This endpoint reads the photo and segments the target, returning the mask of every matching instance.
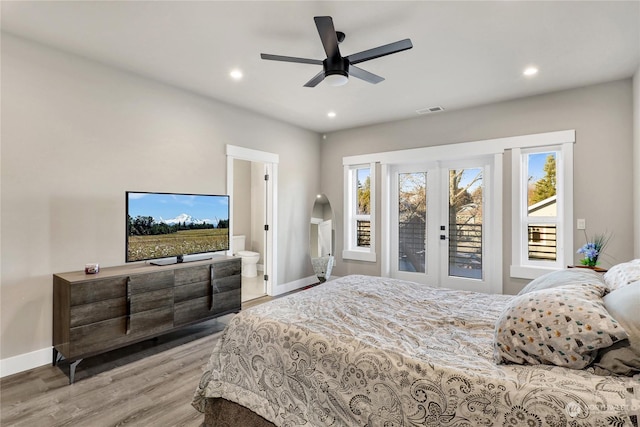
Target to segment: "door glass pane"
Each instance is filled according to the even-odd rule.
[[[425,273],[426,269],[425,258],[426,252],[425,248],[427,219],[426,212],[427,205],[426,172],[417,172],[415,173],[399,173],[398,178],[399,187],[398,192],[398,234],[399,238],[398,253],[398,271]]]
[[[449,246],[449,276],[482,279],[483,209],[483,183],[482,168],[470,168],[466,169],[449,169]]]

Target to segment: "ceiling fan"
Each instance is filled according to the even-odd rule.
[[[344,40],[345,36],[344,32],[336,32],[330,16],[313,17],[327,57],[323,60],[302,58],[261,53],[261,59],[289,62],[322,65],[323,69],[303,86],[308,87],[315,87],[326,78],[328,85],[339,86],[347,83],[350,75],[373,84],[381,82],[384,78],[360,68],[355,65],[369,60],[410,49],[413,47],[410,39],[406,39],[343,57],[340,52],[338,44]]]

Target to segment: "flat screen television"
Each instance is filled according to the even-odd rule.
[[[153,264],[163,265],[207,258],[206,256],[184,258],[188,255],[203,254],[229,250],[229,195],[214,195],[144,192],[128,192],[126,194],[126,262],[149,261]]]

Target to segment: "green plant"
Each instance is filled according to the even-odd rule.
[[[609,233],[594,235],[591,241],[588,237],[585,230],[585,238],[587,242],[576,252],[585,255],[580,261],[582,265],[594,267],[598,264],[598,260],[608,243],[611,237]]]

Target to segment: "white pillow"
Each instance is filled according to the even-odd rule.
[[[591,269],[579,268],[554,271],[546,274],[533,280],[518,293],[518,295],[523,295],[533,291],[554,288],[559,286],[581,284],[587,283],[597,285],[604,285],[603,277]]]
[[[640,259],[635,259],[628,262],[618,264],[610,268],[607,273],[604,274],[603,278],[610,291],[613,291],[620,288],[637,281],[640,281]]]

